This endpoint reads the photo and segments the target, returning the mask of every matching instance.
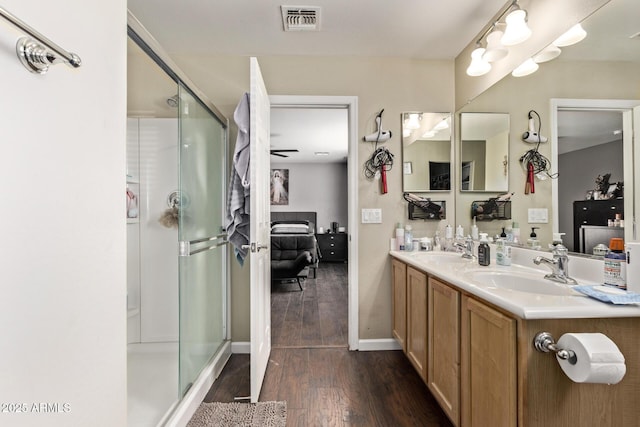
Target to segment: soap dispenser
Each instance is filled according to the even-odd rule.
[[[533,249],[540,249],[539,240],[537,239],[537,235],[534,231],[540,227],[531,227],[532,231],[531,231],[529,239],[527,241],[527,246]]]
[[[487,233],[480,233],[480,244],[478,248],[478,261],[479,265],[484,266],[488,266],[490,263],[490,249],[487,237]]]

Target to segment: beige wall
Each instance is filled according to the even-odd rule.
[[[359,208],[382,208],[383,223],[359,225],[359,260],[351,261],[350,266],[359,270],[359,339],[391,338],[391,307],[390,266],[388,254],[389,241],[397,222],[406,222],[407,208],[402,196],[401,115],[402,111],[454,111],[454,74],[453,61],[427,61],[392,58],[318,57],[279,56],[258,58],[268,91],[273,95],[325,95],[358,97],[358,137],[375,131],[375,115],[384,107],[383,128],[392,130],[393,138],[384,144],[395,156],[394,168],[388,173],[388,194],[380,195],[379,182],[369,182],[359,170]],[[173,57],[177,64],[232,122],[233,110],[243,92],[248,91],[249,75],[249,62],[247,57],[209,57],[181,55]],[[241,268],[234,260],[231,267],[232,287],[232,340],[237,341],[249,341],[249,269],[247,264]],[[440,224],[414,221],[415,235],[431,235]],[[374,150],[371,143],[358,142],[358,162],[361,166]],[[231,122],[230,141],[233,148],[236,132],[235,125]],[[453,210],[453,195],[448,200],[448,208]]]
[[[535,194],[524,195],[525,180],[526,176],[519,160],[524,152],[534,147],[530,144],[523,142],[520,138],[528,126],[527,114],[529,110],[536,110],[542,118],[542,134],[551,140],[550,117],[550,99],[555,98],[600,99],[640,99],[640,64],[620,62],[568,62],[561,59],[540,65],[539,71],[527,77],[522,78],[506,77],[460,111],[467,112],[503,112],[510,113],[509,191],[515,191],[512,204],[513,220],[519,222],[521,233],[525,240],[531,231],[527,222],[527,209],[531,207],[548,208],[550,221],[553,216],[551,198],[551,180],[535,181]],[[478,200],[479,194],[457,194],[457,222],[463,224],[467,229],[471,220],[468,213],[472,200]],[[539,238],[544,245],[551,242],[552,224],[532,224],[541,228],[537,233]],[[486,231],[493,235],[507,222],[501,221],[477,224],[481,231]],[[549,159],[551,155],[550,143],[540,145],[540,152]]]

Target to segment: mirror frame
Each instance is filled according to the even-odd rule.
[[[410,192],[413,193],[452,193],[455,187],[455,172],[456,166],[454,152],[454,115],[450,112],[431,112],[405,111],[401,113],[401,128],[403,135],[401,138],[402,162],[402,188],[404,193]],[[416,159],[412,158],[407,158],[406,148],[409,144],[404,140],[410,138],[404,136],[404,132],[407,130],[406,125],[407,115],[416,114],[420,115],[420,127],[416,129],[409,129],[413,132],[417,131],[424,132],[431,130],[442,121],[448,120],[448,129],[449,135],[448,139],[434,139],[433,142],[442,142],[449,141],[448,159],[449,165],[449,189],[430,189],[431,185],[429,183],[429,188],[408,188],[406,175],[408,175],[416,173]],[[432,140],[420,138],[415,138],[414,142],[420,141],[429,142]],[[429,176],[429,167],[425,166],[426,171],[422,171]]]

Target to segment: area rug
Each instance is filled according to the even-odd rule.
[[[229,426],[238,427],[286,427],[286,402],[282,401],[278,402],[272,401],[270,402],[259,402],[254,404],[237,402],[229,403],[221,403],[217,402],[209,403],[202,403],[194,415],[188,423],[187,427],[225,427]]]

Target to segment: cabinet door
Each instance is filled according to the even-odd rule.
[[[460,378],[459,374],[460,358],[460,293],[437,279],[429,276],[428,283],[428,370],[427,375],[428,381],[427,385],[432,393],[454,425],[459,425],[460,409]]]
[[[408,312],[407,335],[407,355],[409,359],[425,382],[427,378],[426,364],[427,360],[427,280],[425,274],[411,267],[407,267],[407,308]]]
[[[393,322],[392,331],[394,337],[402,347],[405,354],[407,350],[406,340],[407,320],[407,284],[406,280],[407,274],[407,269],[406,264],[396,259],[392,259],[392,274]]]
[[[461,350],[461,425],[467,427],[473,426],[477,427],[496,426],[508,427],[517,425],[516,337],[515,320],[471,298],[463,296],[461,319],[461,335],[462,339]]]

